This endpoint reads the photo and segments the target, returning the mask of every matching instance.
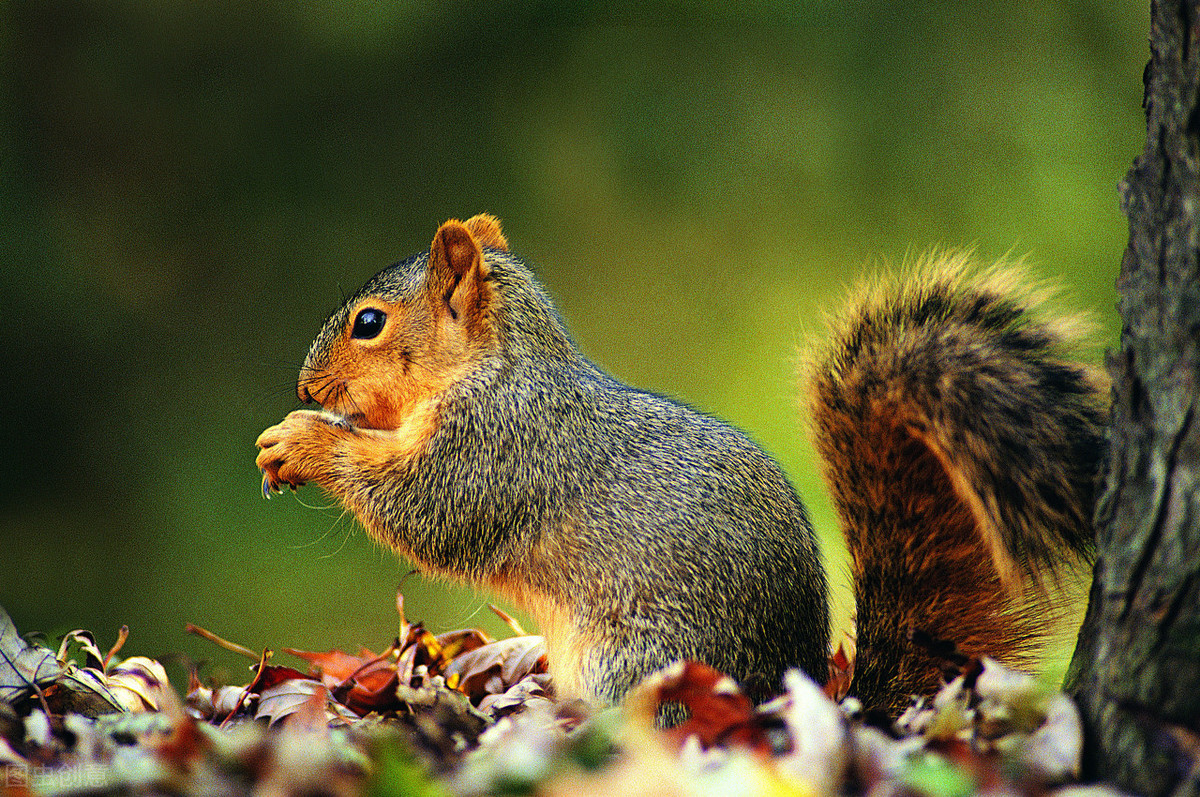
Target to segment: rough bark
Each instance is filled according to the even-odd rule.
[[[1131,231],[1118,282],[1122,328],[1120,351],[1108,358],[1115,389],[1111,455],[1097,512],[1098,558],[1090,602],[1068,678],[1068,687],[1081,703],[1087,727],[1086,775],[1111,781],[1126,789],[1145,794],[1200,794],[1200,421],[1195,417],[1200,399],[1200,268],[1198,264],[1200,185],[1198,138],[1200,131],[1200,2],[1152,2],[1151,59],[1145,74],[1146,144],[1120,188]]]

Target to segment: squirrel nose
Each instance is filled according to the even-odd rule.
[[[302,382],[297,385],[297,395],[300,401],[305,404],[311,404],[314,400],[305,383]]]

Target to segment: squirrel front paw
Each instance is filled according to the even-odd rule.
[[[309,410],[292,411],[282,422],[266,429],[258,438],[255,444],[261,449],[255,462],[263,475],[262,489],[265,497],[269,497],[272,491],[281,491],[284,484],[294,489],[311,481],[320,484],[326,483],[331,472],[332,451],[342,437],[352,434],[348,424],[343,418],[329,413]]]

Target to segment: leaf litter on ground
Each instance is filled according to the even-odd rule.
[[[158,662],[144,656],[116,659],[128,631],[106,655],[86,630],[68,633],[56,651],[19,632],[0,608],[0,791],[17,795],[133,794],[538,795],[923,795],[939,797],[979,794],[1034,795],[1084,793],[1077,785],[1083,736],[1078,712],[1067,697],[987,659],[973,660],[934,699],[918,701],[894,724],[879,723],[844,696],[854,665],[842,648],[830,655],[831,677],[823,688],[797,670],[788,674],[780,697],[756,707],[732,679],[701,663],[681,662],[643,681],[620,709],[599,710],[556,694],[541,637],[530,635],[497,609],[516,635],[498,641],[473,628],[434,634],[420,622],[407,622],[399,595],[400,635],[374,652],[281,650],[299,663],[295,667],[272,663],[273,650],[254,651],[191,625],[187,630],[254,660],[253,676],[247,684],[204,684],[194,668],[181,700]],[[684,705],[688,719],[664,731],[656,722],[664,703]],[[1105,787],[1085,787],[1088,795],[1109,794]]]

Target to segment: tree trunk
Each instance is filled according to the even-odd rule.
[[[1111,455],[1096,515],[1098,556],[1088,610],[1068,676],[1068,688],[1080,702],[1088,731],[1084,775],[1114,782],[1125,789],[1148,794],[1200,794],[1200,421],[1195,417],[1200,396],[1200,269],[1198,263],[1200,196],[1200,0],[1151,2],[1151,59],[1145,74],[1146,144],[1120,188],[1131,231],[1118,284],[1122,324],[1120,352],[1108,358],[1114,385]]]

